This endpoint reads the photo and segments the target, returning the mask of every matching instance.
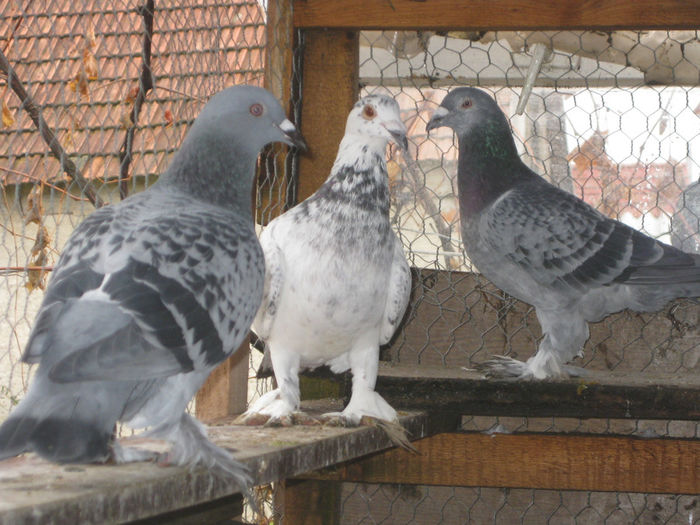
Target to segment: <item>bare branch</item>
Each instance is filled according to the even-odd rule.
[[[139,7],[139,12],[143,17],[144,21],[143,56],[143,62],[141,72],[139,79],[139,90],[136,97],[131,111],[130,118],[131,124],[127,130],[125,136],[124,141],[120,150],[120,174],[119,181],[120,196],[123,200],[128,194],[128,187],[127,182],[129,178],[128,172],[132,158],[133,141],[137,122],[141,109],[146,97],[147,92],[153,89],[154,83],[151,68],[151,54],[153,30],[154,6],[154,0],[147,0],[145,5]]]
[[[0,71],[7,75],[8,83],[20,100],[23,108],[30,116],[53,155],[59,160],[62,170],[78,184],[82,193],[98,208],[103,206],[104,202],[100,199],[92,185],[85,179],[62,147],[57,138],[44,119],[40,109],[24,88],[21,81],[12,67],[4,53],[0,50]]]

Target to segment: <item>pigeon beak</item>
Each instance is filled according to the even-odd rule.
[[[391,136],[393,141],[404,151],[408,152],[408,143],[406,135],[406,130],[405,125],[401,122],[397,121],[393,121],[385,124],[382,124]]]
[[[431,118],[426,127],[426,133],[434,129],[440,127],[444,125],[443,120],[449,113],[449,110],[442,106],[439,106],[434,112]]]
[[[288,144],[296,147],[304,151],[308,149],[308,147],[302,135],[292,123],[287,118],[277,125],[284,137],[283,140]]]

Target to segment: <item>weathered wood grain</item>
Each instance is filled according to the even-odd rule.
[[[381,29],[482,30],[486,29],[517,30],[550,29],[555,30],[578,29],[598,30],[617,29],[696,29],[700,21],[700,3],[696,0],[640,0],[633,2],[624,2],[616,0],[562,0],[555,2],[543,2],[536,0],[468,0],[394,0],[388,1],[366,0],[294,0],[294,25],[303,28]]]
[[[190,470],[178,467],[163,468],[151,463],[136,463],[124,465],[58,465],[47,462],[32,454],[0,462],[0,525],[114,523],[146,518],[204,503],[237,493],[237,488],[227,481],[214,477],[205,469]],[[219,445],[234,451],[234,457],[249,467],[257,484],[265,484],[309,471],[330,466],[390,447],[392,443],[383,431],[376,427],[344,428],[319,426],[282,428],[244,427],[230,424],[229,419],[209,428],[209,436]],[[403,413],[401,420],[413,440],[445,429],[439,420],[431,420],[425,413]],[[339,404],[305,404],[304,408],[315,414],[340,409]],[[163,442],[143,439],[132,439],[131,444],[162,451],[167,448]],[[456,420],[448,426],[456,429]]]
[[[337,468],[301,478],[355,482],[455,486],[495,487],[678,494],[700,494],[700,440],[644,439],[630,437],[532,434],[517,434],[445,433],[426,438],[413,443],[419,453],[413,454],[400,449],[377,453],[369,457]]]
[[[300,202],[312,194],[328,177],[344,133],[347,116],[358,95],[359,53],[358,33],[334,30],[315,29],[304,32],[304,49],[302,91],[303,95],[301,123],[301,129],[310,150],[299,158],[299,176],[296,201]]]
[[[541,417],[650,419],[700,420],[700,380],[697,376],[626,374],[592,372],[584,378],[541,381],[514,381],[485,379],[475,372],[456,368],[413,366],[392,366],[381,364],[376,390],[394,407],[477,415]]]

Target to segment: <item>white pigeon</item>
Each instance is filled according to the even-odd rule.
[[[459,140],[458,183],[462,238],[469,258],[485,276],[505,292],[534,306],[543,334],[537,353],[526,362],[506,357],[497,357],[477,367],[488,376],[535,379],[582,374],[583,370],[566,364],[580,354],[589,335],[588,324],[625,308],[646,312],[660,310],[671,298],[700,296],[700,255],[686,253],[656,240],[604,215],[573,195],[552,185],[527,167],[519,157],[507,119],[491,96],[479,89],[463,87],[450,91],[433,115],[426,129],[448,126],[454,130]]]
[[[185,412],[186,405],[214,368],[233,353],[245,338],[261,300],[264,283],[263,254],[255,233],[250,202],[257,156],[262,147],[273,141],[302,145],[301,138],[271,93],[254,86],[235,86],[216,94],[202,110],[166,171],[154,186],[117,204],[97,210],[75,229],[57,263],[22,360],[40,365],[26,395],[0,428],[0,460],[31,450],[52,461],[64,463],[125,462],[155,458],[154,453],[120,446],[113,438],[118,420],[134,428],[149,428],[146,435],[171,441],[173,446],[165,460],[170,464],[201,464],[232,476],[243,487],[251,481],[244,467],[208,440],[203,425]]]
[[[388,342],[402,319],[409,299],[411,284],[410,271],[399,240],[391,227],[389,217],[390,200],[385,157],[387,144],[392,141],[406,148],[406,129],[400,118],[398,103],[386,95],[369,95],[356,103],[349,115],[344,136],[329,177],[317,191],[302,203],[270,222],[260,237],[267,268],[263,300],[252,328],[268,346],[278,387],[259,398],[244,415],[244,421],[266,419],[283,424],[300,407],[299,370],[328,365],[335,374],[351,369],[353,377],[352,394],[349,403],[341,413],[333,414],[346,424],[358,425],[363,415],[389,421],[397,420],[396,411],[374,390],[378,368],[379,346]]]

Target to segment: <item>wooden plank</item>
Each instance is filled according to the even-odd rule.
[[[649,419],[700,420],[700,380],[697,376],[655,375],[591,372],[584,378],[538,381],[514,381],[486,379],[476,372],[455,368],[390,365],[381,363],[376,389],[393,407],[458,413],[472,415],[543,417]]]
[[[238,350],[212,372],[196,395],[195,410],[196,416],[203,421],[209,421],[244,412],[247,407],[247,390],[249,370],[249,339],[247,338]]]
[[[304,32],[304,53],[303,64],[301,129],[309,147],[309,151],[299,157],[299,177],[297,191],[297,203],[312,195],[328,177],[344,132],[347,116],[358,95],[359,49],[358,33],[354,32],[315,29]]]
[[[413,443],[419,454],[409,453],[402,449],[391,450],[323,472],[301,478],[355,482],[453,486],[493,487],[678,494],[700,494],[700,440],[662,439],[642,439],[629,437],[572,436],[568,435],[451,433],[436,435]]]
[[[0,462],[0,525],[99,523],[114,523],[146,518],[208,502],[237,493],[237,489],[228,480],[215,477],[206,468],[160,467],[152,463],[136,463],[121,465],[58,465],[47,462],[32,454]],[[256,485],[265,484],[309,471],[326,467],[394,446],[386,434],[377,427],[346,428],[313,426],[282,428],[248,427],[231,424],[230,420],[224,420],[209,428],[209,436],[218,445],[234,451],[232,455],[250,469]],[[457,428],[457,420],[435,419],[423,413],[412,412],[401,414],[401,421],[413,440],[433,433]],[[128,445],[145,447],[150,450],[165,451],[168,447],[161,441],[132,438],[122,442]],[[339,410],[341,405],[325,403],[303,403],[303,408],[313,414]]]
[[[700,3],[696,0],[640,0],[633,2],[624,2],[617,0],[562,0],[555,2],[542,2],[538,0],[393,0],[389,1],[361,0],[294,0],[294,25],[301,28],[368,29],[495,30],[575,29],[598,30],[621,29],[696,29],[700,23]]]

